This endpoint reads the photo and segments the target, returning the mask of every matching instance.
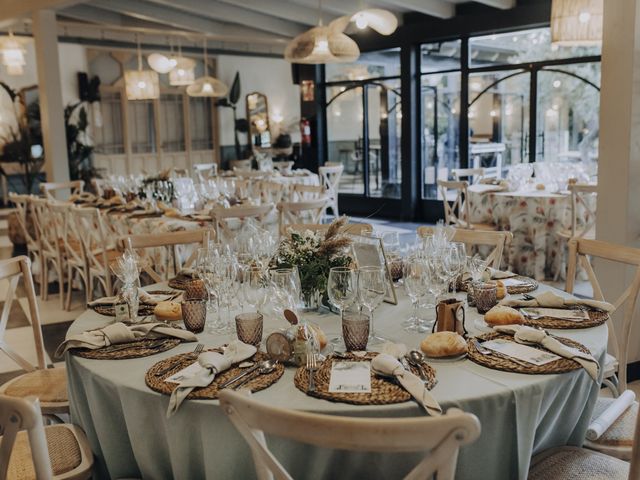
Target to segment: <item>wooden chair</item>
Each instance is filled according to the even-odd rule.
[[[456,169],[452,169],[451,173],[455,181],[461,181],[465,180],[469,182],[470,180],[470,184],[476,184],[480,182],[485,177],[486,173],[484,168],[460,168]]]
[[[65,367],[53,368],[47,368],[45,351],[39,312],[34,285],[31,275],[31,263],[27,256],[20,256],[0,262],[0,280],[9,280],[9,286],[0,317],[0,350],[16,363],[25,373],[0,386],[0,395],[24,398],[32,396],[40,399],[43,414],[50,416],[69,413],[69,405],[67,395],[67,379]],[[35,366],[9,345],[5,335],[10,312],[19,280],[22,275],[28,305],[35,346],[37,363]]]
[[[321,183],[325,188],[328,199],[328,208],[330,208],[335,217],[339,217],[338,198],[338,190],[341,177],[344,171],[344,166],[341,164],[328,164],[328,163],[323,166],[319,167],[318,171],[320,175]]]
[[[210,214],[212,218],[213,225],[215,230],[216,238],[223,238],[228,241],[232,241],[233,235],[233,231],[230,227],[228,221],[235,218],[241,222],[248,218],[252,218],[260,223],[273,211],[274,207],[273,203],[259,205],[238,205],[226,208],[221,206],[217,206],[212,209]]]
[[[268,448],[265,435],[280,437],[320,448],[386,453],[425,452],[425,457],[404,479],[427,479],[437,475],[438,480],[451,480],[455,477],[456,464],[459,448],[475,441],[480,436],[480,423],[474,415],[452,408],[444,415],[437,417],[391,418],[357,418],[318,414],[269,406],[253,399],[248,391],[238,392],[226,389],[220,392],[220,402],[222,409],[251,448],[257,476],[261,480],[275,477],[279,480],[291,480],[291,476]]]
[[[607,322],[608,334],[613,351],[613,355],[607,353],[603,370],[603,383],[613,392],[614,396],[618,396],[619,392],[627,389],[627,369],[630,334],[634,319],[634,315],[640,291],[640,249],[636,249],[600,241],[581,238],[574,238],[569,241],[569,255],[567,271],[566,289],[567,293],[573,293],[578,263],[583,267],[587,274],[594,293],[594,298],[598,300],[604,300],[603,292],[588,257],[593,257],[617,263],[624,267],[630,266],[634,268],[634,274],[633,279],[627,288],[613,304],[619,310],[624,304],[624,314],[617,332],[611,317]],[[627,447],[622,449],[613,449],[603,443],[604,439],[589,443],[590,448],[621,456],[629,456],[631,438],[617,438],[619,444]],[[611,399],[599,398],[595,411],[601,411],[606,408],[606,404]],[[635,418],[626,417],[626,422],[632,421],[635,425]],[[623,430],[627,432],[633,431],[628,425]]]
[[[322,198],[307,201],[291,202],[281,202],[276,205],[279,213],[279,229],[280,235],[285,235],[288,225],[295,224],[320,224],[328,200],[324,197]]]
[[[282,183],[271,181],[263,180],[258,183],[257,187],[259,191],[260,198],[262,203],[271,203],[276,204],[285,199],[285,196],[288,192],[288,186]]]
[[[489,246],[494,248],[486,258],[487,265],[491,266],[492,268],[499,269],[503,257],[503,253],[511,243],[513,239],[513,233],[506,231],[479,231],[456,228],[452,241],[461,242],[468,246]],[[428,226],[422,226],[417,228],[417,232],[420,237],[426,237],[433,234],[433,228]]]
[[[595,197],[597,194],[597,185],[589,184],[575,184],[567,186],[571,196],[571,224],[569,229],[561,230],[558,235],[567,240],[574,237],[579,238],[595,239],[596,212],[595,211]]]
[[[146,272],[153,281],[158,283],[166,281],[170,278],[172,269],[174,274],[185,268],[190,267],[195,261],[197,257],[197,247],[182,263],[180,248],[190,245],[205,246],[209,240],[216,238],[214,232],[209,229],[200,229],[156,234],[146,234],[125,236],[118,239],[117,245],[119,252],[124,252],[129,246],[138,252],[142,259],[141,266],[142,272]],[[165,254],[164,261],[158,262],[149,254],[148,249],[162,249]],[[164,272],[157,268],[164,266]]]
[[[64,191],[70,191],[70,195],[78,195],[83,192],[84,185],[84,181],[80,180],[74,180],[76,181],[62,182],[45,182],[40,184],[40,190],[43,195],[47,198],[56,199],[55,194]]]
[[[473,223],[469,221],[471,208],[468,193],[468,182],[464,181],[450,181],[438,180],[438,185],[442,197],[445,216],[445,224],[461,228],[476,230],[497,230],[497,226],[491,224]],[[449,191],[455,191],[455,200],[450,204],[448,200],[448,195]]]
[[[93,463],[93,455],[85,434],[80,428],[70,424],[60,424],[44,426],[41,412],[38,400],[17,398],[0,395],[0,430],[3,434],[0,447],[0,480],[37,479],[55,480],[72,479],[87,479],[91,477],[91,470]]]
[[[31,200],[36,197],[29,195],[22,195],[9,192],[9,198],[14,205],[20,230],[25,240],[28,253],[28,255],[34,264],[40,264],[40,244],[38,240],[33,217],[32,205]]]
[[[36,233],[40,247],[40,258],[41,262],[40,267],[41,272],[40,296],[43,301],[48,301],[48,291],[50,266],[52,266],[57,276],[57,280],[59,288],[60,302],[60,308],[64,308],[64,295],[65,267],[62,242],[57,235],[58,231],[48,205],[49,200],[41,198],[33,198],[31,201]]]
[[[340,228],[340,233],[358,235],[371,235],[373,228],[371,224],[361,223],[349,223]],[[316,232],[326,233],[330,225],[328,224],[291,224],[286,227],[288,232],[292,231],[299,233],[309,230]]]
[[[328,199],[326,187],[322,186],[312,185],[294,184],[291,188],[291,199],[294,201],[302,201],[315,200],[320,198],[324,198]]]
[[[218,165],[215,163],[202,163],[198,164],[194,164],[193,168],[195,176],[201,183],[212,177],[214,177],[217,175],[217,171]]]

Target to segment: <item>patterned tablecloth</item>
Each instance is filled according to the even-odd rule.
[[[553,193],[544,191],[512,192],[490,191],[483,185],[469,186],[470,215],[472,223],[492,223],[498,225],[500,230],[510,230],[514,237],[511,247],[505,252],[505,261],[514,272],[541,280],[565,276],[566,240],[559,236],[558,232],[571,229],[571,197],[567,192]],[[589,213],[578,205],[578,225],[587,222]]]

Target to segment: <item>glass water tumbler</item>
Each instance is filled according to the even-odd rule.
[[[345,346],[348,351],[365,351],[367,346],[370,328],[370,317],[365,314],[357,312],[352,312],[344,311],[342,317],[342,330]]]
[[[497,304],[497,285],[493,283],[479,283],[474,285],[473,292],[478,312],[484,314]]]
[[[263,333],[263,316],[259,313],[243,313],[238,315],[235,317],[237,338],[244,343],[258,347],[262,339]]]
[[[201,333],[204,329],[206,318],[206,302],[203,300],[186,300],[181,303],[183,322],[186,329],[194,333]]]

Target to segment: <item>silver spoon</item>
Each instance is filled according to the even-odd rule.
[[[424,365],[425,359],[423,353],[413,350],[408,353],[408,358],[411,363],[418,368],[420,376],[424,380],[429,380],[424,369]]]
[[[267,360],[259,363],[258,369],[244,379],[233,387],[231,387],[235,390],[255,378],[259,375],[270,373],[277,367],[278,362],[273,360]]]

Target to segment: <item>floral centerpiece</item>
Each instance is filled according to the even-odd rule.
[[[300,276],[302,295],[306,307],[310,309],[318,308],[321,300],[327,299],[327,281],[330,269],[334,267],[346,267],[354,262],[349,254],[351,241],[348,237],[340,232],[347,221],[347,217],[342,217],[333,221],[324,234],[308,230],[301,232],[290,231],[288,238],[282,240],[272,262],[272,267],[279,268],[289,268],[296,266]]]

